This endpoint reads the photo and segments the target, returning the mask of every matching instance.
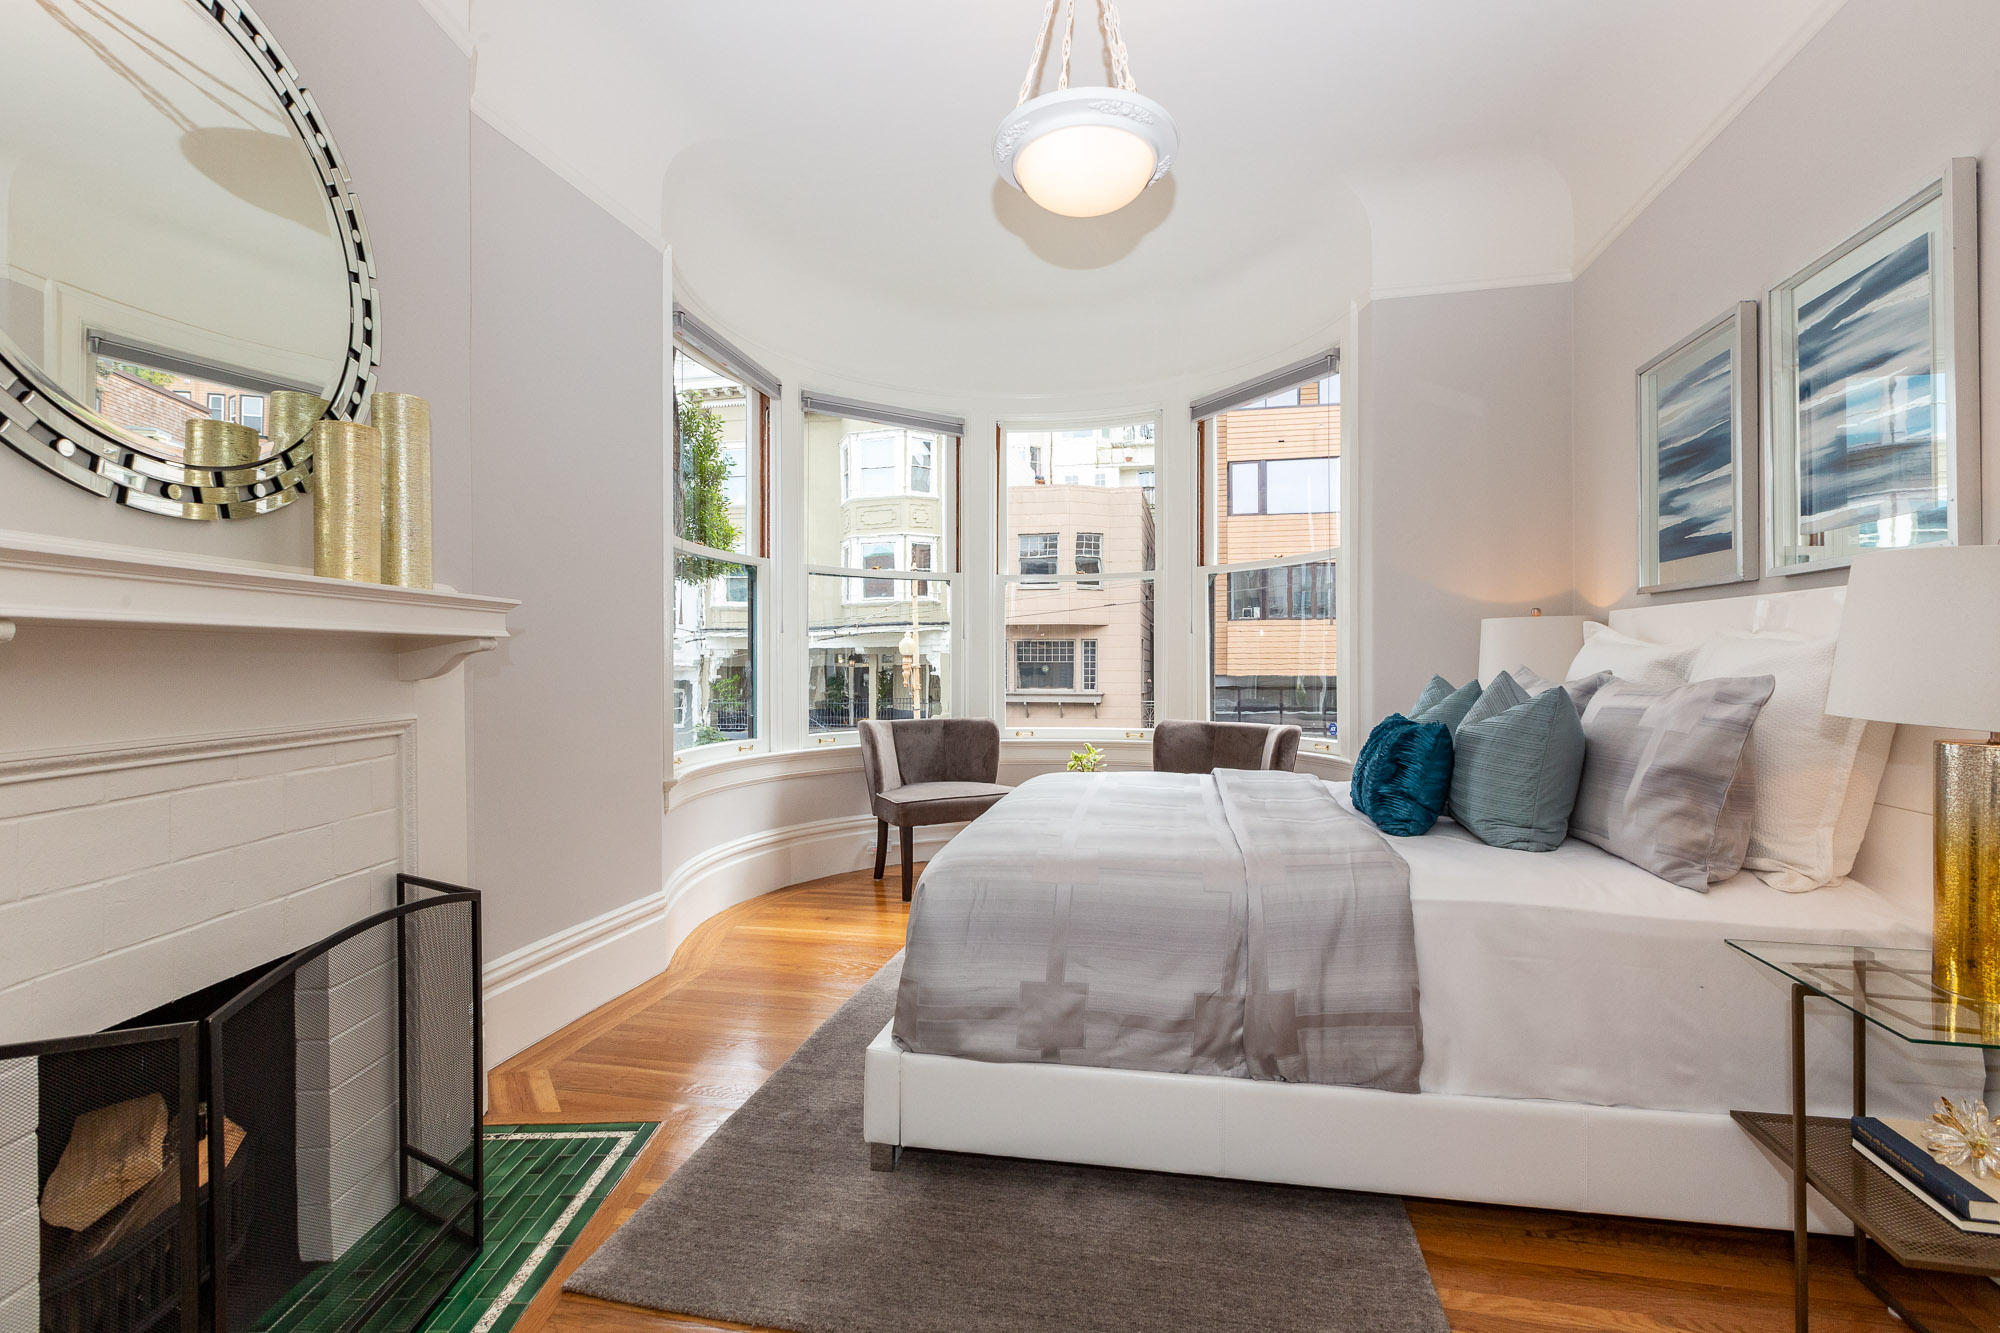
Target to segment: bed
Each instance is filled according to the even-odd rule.
[[[1777,1227],[1789,1224],[1784,1179],[1726,1116],[1730,1108],[1777,1109],[1785,1104],[1785,990],[1781,980],[1722,942],[1733,937],[1928,947],[1928,904],[1910,889],[1920,867],[1886,891],[1852,879],[1808,894],[1779,893],[1746,872],[1699,895],[1575,840],[1545,855],[1492,848],[1446,821],[1425,837],[1388,840],[1408,866],[1408,897],[1421,999],[1421,1069],[1416,1093],[1319,1083],[913,1053],[886,1028],[867,1050],[863,1132],[885,1166],[906,1146],[1637,1216]],[[1981,1068],[1962,1054],[1878,1039],[1870,1045],[1871,1110],[1912,1114],[1942,1086],[1980,1086]],[[1626,632],[1670,642],[1732,616],[1784,612],[1807,622],[1838,613],[1825,591],[1679,606],[1613,617]],[[1814,1012],[1808,1101],[1815,1113],[1846,1114],[1848,1025],[1828,1012]],[[1843,1231],[1830,1209],[1814,1225]],[[1328,797],[1345,803],[1345,784],[1329,784]]]

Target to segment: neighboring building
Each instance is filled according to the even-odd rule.
[[[264,437],[267,414],[267,396],[218,381],[199,379],[171,371],[98,357],[96,379],[96,411],[106,419],[172,452],[184,446],[186,420],[206,417],[248,425]],[[142,370],[152,379],[141,379],[134,371]]]
[[[820,574],[808,576],[808,718],[811,731],[843,730],[866,718],[893,719],[946,715],[950,693],[950,585],[938,580]],[[944,489],[951,437],[851,418],[812,414],[806,418],[808,564],[855,571],[946,570]]]
[[[1216,564],[1255,562],[1339,547],[1340,413],[1337,375],[1214,418]],[[1329,562],[1230,573],[1212,581],[1213,712],[1218,720],[1298,723],[1310,734],[1333,735],[1337,695],[1335,566]]]
[[[1148,425],[1094,431],[1009,432],[1007,522],[1012,544],[1009,571],[1024,576],[1006,587],[1005,718],[1011,724],[1035,723],[1134,728],[1152,725],[1154,710],[1154,584],[1150,578],[1074,579],[1078,576],[1129,574],[1153,569],[1155,545],[1153,505],[1154,429]]]

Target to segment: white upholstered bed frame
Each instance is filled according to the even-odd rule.
[[[1335,1086],[1028,1063],[993,1063],[900,1051],[886,1027],[866,1050],[863,1129],[879,1167],[889,1167],[904,1146],[1587,1212],[1779,1228],[1790,1225],[1785,1179],[1726,1115],[1430,1093],[1411,1095]],[[1903,904],[1927,903],[1930,891],[1929,734],[1904,727],[1896,741],[1854,877]],[[1656,642],[1681,642],[1723,629],[1788,629],[1817,634],[1837,629],[1842,590],[1827,588],[1613,610],[1609,623],[1628,634]],[[1814,1229],[1845,1232],[1848,1224],[1814,1197]]]

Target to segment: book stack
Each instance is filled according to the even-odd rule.
[[[1872,1162],[1960,1230],[1973,1233],[2000,1235],[2000,1177],[1979,1178],[1966,1168],[1955,1168],[1939,1163],[1923,1145],[1926,1121],[1914,1120],[1862,1116],[1851,1119],[1854,1150]]]

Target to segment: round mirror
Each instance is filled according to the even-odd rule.
[[[169,516],[204,519],[264,513],[296,499],[310,470],[308,430],[321,417],[357,418],[372,386],[378,337],[373,272],[366,235],[328,131],[273,40],[248,8],[174,0],[35,0],[12,7],[0,53],[0,441],[62,477],[125,505]]]

